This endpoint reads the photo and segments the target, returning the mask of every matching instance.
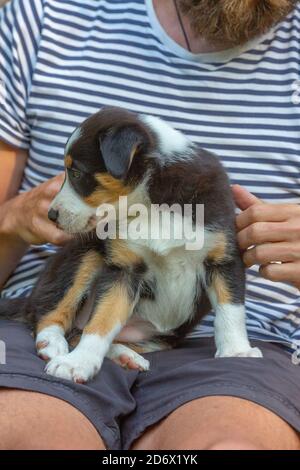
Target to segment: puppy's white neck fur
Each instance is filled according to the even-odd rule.
[[[165,155],[170,156],[175,153],[184,153],[188,150],[191,145],[190,140],[183,134],[179,131],[173,128],[163,120],[155,116],[147,115],[140,115],[140,119],[154,132],[158,139],[159,149],[160,153]]]

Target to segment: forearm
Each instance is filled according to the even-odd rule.
[[[17,265],[19,261],[29,246],[20,236],[18,236],[15,217],[14,213],[16,204],[16,197],[0,205],[0,290]]]

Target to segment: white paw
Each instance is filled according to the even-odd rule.
[[[36,340],[36,346],[38,355],[43,359],[47,361],[59,355],[63,355],[67,354],[69,349],[68,344],[64,336],[64,331],[58,326],[54,325],[44,329],[37,335]]]
[[[75,349],[74,351],[66,355],[62,356],[58,356],[53,359],[46,365],[45,372],[50,375],[60,378],[73,381],[79,383],[84,383],[90,380],[97,374],[100,369],[102,362],[100,359],[93,354],[89,354],[86,352],[83,354],[78,354]]]
[[[264,357],[260,349],[256,347],[253,348],[249,346],[248,348],[242,349],[227,349],[223,351],[218,350],[216,353],[215,357],[247,357],[260,358]]]
[[[150,362],[133,350],[126,346],[121,344],[112,344],[106,356],[121,366],[125,368],[132,369],[137,369],[141,371],[145,371],[149,370],[150,366]]]

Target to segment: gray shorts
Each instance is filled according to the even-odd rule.
[[[173,350],[146,354],[152,367],[149,372],[126,371],[106,358],[97,378],[85,385],[76,384],[65,380],[59,380],[44,373],[44,361],[37,357],[33,340],[27,328],[16,322],[0,320],[0,339],[6,343],[6,365],[0,365],[0,386],[44,393],[64,400],[80,410],[93,424],[109,449],[128,449],[134,441],[151,425],[157,422],[188,401],[207,396],[232,396],[250,400],[272,411],[285,420],[299,432],[300,428],[300,366],[293,365],[290,355],[279,345],[261,342],[252,342],[262,348],[264,359],[238,358],[214,359],[215,346],[211,338],[185,340],[180,347]]]

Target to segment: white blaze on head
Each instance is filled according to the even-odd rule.
[[[49,209],[52,209],[58,212],[57,224],[62,229],[69,233],[75,233],[89,231],[92,227],[90,221],[95,214],[95,209],[86,204],[80,196],[74,189],[70,183],[67,171],[66,174],[66,179],[61,189],[52,202]],[[82,134],[82,128],[78,126],[71,135],[65,147],[65,157],[69,154],[73,145],[76,145]]]
[[[65,155],[68,155],[73,144],[74,144],[78,141],[82,134],[82,130],[81,127],[79,127],[75,129],[69,138],[65,147]]]

